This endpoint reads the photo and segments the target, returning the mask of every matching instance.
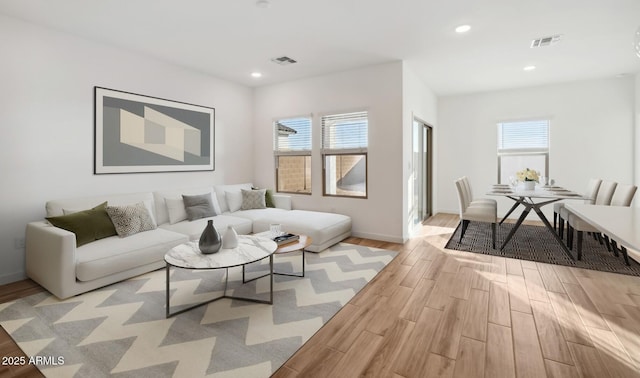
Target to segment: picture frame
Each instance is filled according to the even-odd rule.
[[[213,171],[215,167],[215,108],[213,108],[95,86],[94,91],[95,101],[94,174],[205,171]]]

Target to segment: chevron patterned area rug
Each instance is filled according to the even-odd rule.
[[[47,377],[102,377],[106,376],[129,377],[268,377],[276,370],[346,303],[395,257],[396,252],[342,243],[320,253],[306,253],[306,278],[274,275],[274,304],[270,305],[224,299],[191,310],[165,320],[165,269],[159,270],[62,301],[47,293],[42,293],[0,305],[0,324],[11,336],[25,353]],[[225,276],[222,271],[195,271],[171,269],[171,310],[220,296]],[[268,277],[242,285],[240,267],[230,270],[229,284],[233,295],[263,297],[269,294]],[[300,253],[274,256],[274,271],[299,272],[301,262]],[[258,275],[268,265],[255,263],[247,271],[247,275]]]

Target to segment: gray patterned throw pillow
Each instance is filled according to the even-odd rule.
[[[106,211],[114,225],[117,233],[120,237],[126,237],[141,232],[155,229],[157,227],[153,221],[144,203],[141,202],[133,205],[123,206],[107,206]]]
[[[241,208],[242,210],[257,209],[262,209],[266,208],[265,201],[265,197],[266,189],[248,190],[242,189],[242,203]]]

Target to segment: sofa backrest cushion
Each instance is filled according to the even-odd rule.
[[[153,206],[154,198],[152,192],[141,192],[143,193],[119,194],[105,195],[88,197],[54,200],[48,201],[45,206],[46,212],[46,217],[51,217],[64,215],[92,208],[104,202],[108,202],[108,206],[118,206],[131,205],[143,201],[155,219],[155,206]]]
[[[178,199],[182,200],[182,195],[199,195],[209,193],[211,194],[213,207],[216,214],[221,214],[220,206],[218,203],[213,187],[201,187],[197,188],[179,189],[161,191],[157,191],[152,194],[155,200],[155,208],[156,218],[158,225],[168,223],[170,223],[170,219],[165,198]]]

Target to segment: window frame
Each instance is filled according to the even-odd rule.
[[[496,138],[498,142],[497,155],[497,180],[499,184],[502,184],[502,157],[513,157],[520,156],[524,157],[531,156],[544,156],[544,172],[540,172],[540,176],[544,176],[549,177],[549,155],[551,140],[550,136],[551,122],[550,117],[538,117],[540,118],[535,118],[520,120],[511,120],[498,122],[496,131],[497,133]],[[502,125],[507,124],[527,123],[529,122],[544,122],[547,129],[546,134],[546,148],[541,147],[529,148],[500,148],[500,138]],[[528,167],[523,167],[520,169],[524,169]]]
[[[368,152],[349,152],[347,153],[326,153],[322,155],[323,168],[322,172],[323,176],[323,196],[330,197],[354,198],[361,199],[368,199]],[[336,157],[339,156],[364,156],[365,160],[365,194],[361,196],[359,195],[335,194],[326,193],[326,171],[327,173],[326,164],[326,158],[332,156]]]
[[[301,116],[282,117],[273,120],[272,126],[273,128],[273,143],[275,183],[275,192],[280,193],[306,195],[312,195],[312,168],[313,159],[312,155],[313,141],[313,119],[312,115],[303,115]],[[308,192],[281,190],[279,190],[280,185],[280,157],[302,157],[309,160],[309,170],[308,174],[309,180]],[[309,121],[309,149],[280,150],[278,140],[280,135],[279,134],[278,124],[283,121],[294,120],[296,119],[305,119]],[[306,173],[303,179],[306,187],[306,180],[307,176]]]
[[[366,109],[359,110],[336,112],[329,113],[321,115],[320,119],[321,131],[321,149],[322,171],[322,192],[324,197],[335,197],[361,199],[367,199],[369,191],[369,172],[368,168],[369,164],[368,154],[369,142],[369,111]],[[364,173],[365,177],[364,184],[365,189],[363,195],[337,194],[332,194],[327,192],[327,157],[333,157],[345,156],[364,156],[365,162]],[[345,148],[330,148],[330,146],[325,146],[326,141],[325,134],[325,120],[333,118],[348,116],[349,115],[354,115],[354,119],[358,119],[358,114],[362,118],[366,118],[367,125],[366,128],[366,146],[362,146]]]

